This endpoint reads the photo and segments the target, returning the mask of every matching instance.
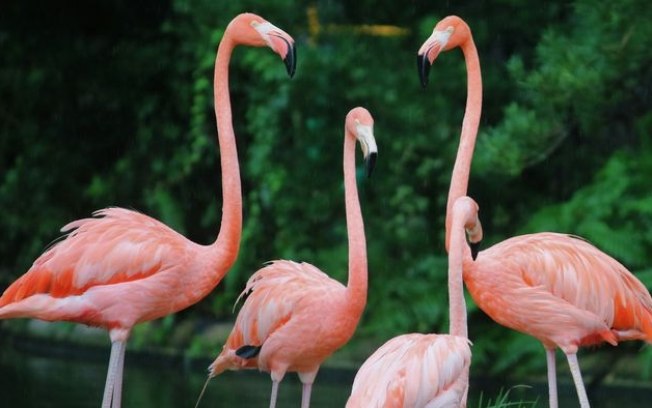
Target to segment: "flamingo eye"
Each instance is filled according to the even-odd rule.
[[[447,32],[450,34],[452,34],[454,31],[454,27],[451,26],[447,28],[446,31]]]

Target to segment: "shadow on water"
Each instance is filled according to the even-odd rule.
[[[82,408],[99,406],[104,385],[109,349],[100,347],[83,347],[62,343],[49,343],[18,337],[1,340],[0,361],[0,389],[3,407],[21,407]],[[123,404],[127,408],[137,407],[178,408],[193,407],[206,378],[205,368],[210,360],[185,360],[179,357],[160,357],[127,349]],[[226,372],[211,381],[200,407],[268,407],[271,384],[268,374],[254,371]],[[311,407],[344,407],[355,372],[348,370],[322,369],[314,387]],[[495,399],[501,388],[515,387],[510,392],[510,401],[533,401],[538,399],[537,407],[547,407],[547,389],[545,384],[526,387],[492,381],[474,380],[471,385],[469,408],[478,407],[477,399],[482,391],[484,401]],[[593,408],[639,408],[652,406],[652,389],[627,387],[604,386],[591,396]],[[294,374],[289,374],[280,386],[278,408],[300,406],[301,385]],[[578,405],[572,384],[561,384],[560,389],[560,407],[573,407]]]

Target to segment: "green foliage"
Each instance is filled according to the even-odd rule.
[[[578,155],[579,163],[595,166],[604,157],[605,147],[622,146],[630,142],[632,138],[624,137],[614,141],[615,136],[623,133],[623,113],[628,116],[626,123],[631,126],[637,116],[646,111],[647,102],[640,93],[648,84],[639,80],[648,81],[650,55],[642,50],[649,48],[651,30],[646,22],[650,17],[650,11],[635,0],[620,2],[616,5],[585,0],[575,2],[575,14],[557,27],[547,29],[536,49],[536,65],[530,71],[520,56],[516,55],[509,60],[507,66],[514,84],[518,85],[519,101],[508,105],[504,112],[504,119],[479,138],[478,165],[485,169],[517,174],[549,157],[563,141],[559,138],[577,137],[582,149],[586,149],[583,145],[588,142],[598,154]],[[509,160],[505,163],[502,156],[505,149]],[[619,106],[630,106],[629,112],[624,112]]]
[[[649,265],[649,254],[652,250],[652,235],[650,231],[652,224],[652,197],[649,193],[649,175],[652,170],[652,151],[645,150],[634,153],[630,151],[617,152],[608,160],[589,185],[580,189],[566,202],[546,207],[534,214],[524,229],[534,231],[548,230],[567,231],[584,237],[631,268],[636,269]]]

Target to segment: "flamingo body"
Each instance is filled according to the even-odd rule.
[[[464,275],[466,286],[479,307],[498,323],[538,338],[546,348],[559,347],[566,352],[575,352],[578,347],[607,342],[616,345],[618,341],[636,339],[652,342],[652,298],[643,284],[639,281],[620,263],[580,238],[558,233],[538,233],[510,238],[480,253],[476,262],[465,262]]]
[[[566,355],[582,408],[589,408],[589,404],[576,355],[578,347],[606,342],[616,345],[620,340],[640,339],[652,343],[652,298],[643,284],[620,263],[581,239],[563,234],[545,232],[511,238],[480,253],[476,263],[464,262],[464,281],[477,305],[497,322],[505,326],[533,336],[540,340],[546,349],[548,372],[550,408],[558,407],[556,384],[555,348],[559,346]],[[472,159],[482,108],[482,82],[478,54],[468,25],[458,16],[448,16],[440,21],[418,52],[418,66],[422,84],[426,86],[429,67],[440,53],[459,47],[463,52],[467,68],[467,99],[459,147],[452,175],[447,205],[446,238],[447,248],[451,232],[451,205],[460,197],[466,195]]]
[[[351,315],[342,305],[346,305],[346,287],[311,264],[282,260],[272,262],[255,273],[249,280],[241,296],[248,296],[239,313],[232,332],[227,341],[223,352],[210,367],[213,376],[228,368],[258,368],[278,376],[287,371],[303,373],[316,372],[322,362],[349,340],[357,325],[360,316]],[[251,359],[244,359],[237,356],[235,352],[245,345],[262,345],[258,357]]]
[[[120,208],[107,208],[96,212],[94,217],[75,221],[62,228],[68,235],[41,255],[27,272],[6,289],[0,300],[0,318],[28,317],[51,321],[65,320],[108,329],[112,344],[111,354],[102,404],[103,408],[119,408],[121,404],[123,367],[126,343],[134,325],[179,311],[201,300],[217,285],[236,260],[239,249],[242,225],[242,199],[238,159],[232,123],[228,81],[228,64],[233,47],[240,44],[259,47],[268,46],[285,60],[288,73],[293,75],[296,63],[292,37],[257,15],[245,13],[235,17],[226,29],[216,57],[214,93],[222,174],[222,192],[223,204],[220,231],[215,242],[206,246],[195,244],[155,219],[134,211]]]
[[[405,334],[389,340],[368,358],[361,367],[355,377],[347,408],[455,408],[466,407],[471,359],[471,352],[466,319],[466,308],[463,292],[462,270],[464,262],[473,262],[473,253],[466,244],[465,239],[467,235],[470,242],[476,245],[482,238],[483,231],[478,216],[478,205],[470,197],[460,197],[453,205],[451,248],[448,257],[448,280],[450,323],[450,334]]]
[[[436,408],[460,408],[460,402],[465,398],[468,382],[464,379],[468,375],[471,359],[471,352],[468,339],[461,336],[413,333],[395,337],[387,342],[373,353],[360,368],[353,383],[352,394],[347,403],[346,408],[376,407],[381,408],[421,407]]]
[[[95,212],[96,217],[74,221],[63,228],[64,232],[72,230],[65,239],[57,243],[38,258],[30,269],[6,290],[0,300],[0,318],[30,317],[50,321],[71,321],[109,329],[119,328],[128,329],[140,322],[155,319],[180,310],[195,303],[209,293],[220,280],[219,265],[210,265],[212,247],[196,244],[157,220],[137,212],[120,208],[109,208]],[[212,275],[204,274],[205,269],[216,271]]]
[[[367,270],[366,241],[355,176],[355,144],[359,140],[370,175],[377,153],[377,148],[373,132],[373,119],[366,109],[359,107],[351,110],[346,116],[343,160],[345,203],[349,249],[349,278],[346,286],[330,277],[310,264],[281,260],[272,262],[252,275],[240,297],[247,296],[221,353],[209,367],[209,379],[228,369],[254,368],[270,372],[273,383],[269,407],[275,407],[278,387],[286,372],[297,372],[303,385],[301,408],[308,408],[312,385],[322,362],[349,340],[353,334],[366,304],[367,288]]]

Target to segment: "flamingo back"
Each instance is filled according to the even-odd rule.
[[[493,318],[503,324],[528,319],[533,321],[519,323],[524,327],[513,327],[526,333],[539,324],[542,331],[560,331],[556,339],[540,339],[546,343],[574,343],[578,345],[586,345],[607,341],[614,344],[619,340],[636,339],[652,341],[652,298],[643,284],[620,263],[581,238],[557,233],[538,233],[511,238],[481,252],[477,262],[465,269],[465,283],[481,308]],[[500,296],[515,296],[514,302],[507,302],[520,305],[520,312],[500,301]],[[566,321],[559,324],[543,317],[539,318],[538,313],[560,317],[565,314]],[[479,281],[495,283],[483,288]]]
[[[468,376],[471,357],[469,340],[459,336],[428,334],[406,334],[391,339],[370,356],[360,368],[354,380],[351,395],[346,405],[347,408],[393,408],[410,407],[447,408],[460,407],[465,401],[468,384]]]

